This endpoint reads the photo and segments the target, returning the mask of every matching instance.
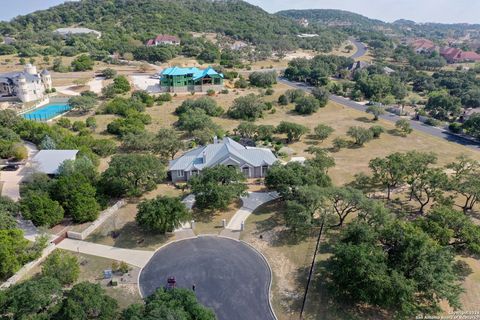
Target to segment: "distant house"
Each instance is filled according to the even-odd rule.
[[[249,45],[245,42],[241,41],[235,41],[234,43],[229,46],[231,50],[237,51],[242,49],[248,46]]]
[[[351,76],[353,76],[356,71],[361,70],[367,69],[369,67],[373,65],[369,63],[362,61],[357,61],[350,65],[347,70],[349,71]],[[395,72],[396,71],[386,66],[382,69],[385,74],[391,74]]]
[[[50,73],[46,69],[38,73],[36,67],[30,64],[26,64],[23,71],[4,73],[0,73],[0,101],[13,101],[18,100],[22,102],[29,102],[43,99],[45,95],[45,91],[52,89],[52,82]]]
[[[438,47],[435,45],[433,41],[426,39],[420,38],[422,39],[418,39],[414,40],[409,44],[412,49],[418,54],[428,54],[433,52],[437,50]]]
[[[54,33],[58,34],[64,37],[67,37],[71,35],[92,34],[97,38],[101,38],[102,34],[98,31],[86,28],[80,27],[70,27],[68,28],[60,28],[55,30]]]
[[[54,175],[58,174],[58,171],[63,162],[67,160],[75,160],[78,150],[40,150],[32,159],[32,165],[35,172],[44,173],[48,175]]]
[[[474,62],[476,62],[480,61],[480,55],[475,52],[471,51],[464,51],[458,48],[446,47],[447,48],[442,48],[440,51],[440,55],[445,58],[445,60],[449,63]]]
[[[154,39],[149,39],[146,44],[146,46],[168,45],[180,45],[180,40],[178,37],[171,35],[167,35],[159,34],[161,35],[157,35]]]
[[[247,178],[258,178],[265,177],[268,170],[277,160],[273,153],[268,149],[252,147],[246,147],[227,137],[218,142],[216,138],[214,143],[191,150],[175,160],[170,161],[168,171],[173,182],[182,181],[188,181],[191,177],[196,175],[204,169],[219,165],[232,166],[237,168],[243,172]]]
[[[174,93],[189,92],[205,92],[211,89],[219,91],[223,89],[224,78],[223,74],[216,72],[213,68],[209,67],[206,69],[199,69],[195,67],[189,68],[171,67],[163,70],[160,74],[160,86],[162,92],[170,92]]]
[[[16,40],[15,39],[11,37],[5,36],[3,39],[2,44],[10,45],[14,43],[15,43]]]

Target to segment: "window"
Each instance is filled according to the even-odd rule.
[[[250,171],[249,167],[246,167],[242,168],[242,171],[245,176],[249,177],[250,175]]]
[[[180,177],[184,177],[184,171],[182,170],[178,170],[177,172],[177,176]]]
[[[262,176],[266,176],[268,170],[268,166],[262,166],[262,170],[261,168],[262,172]]]
[[[194,176],[198,175],[198,170],[192,170],[191,173],[192,176]]]

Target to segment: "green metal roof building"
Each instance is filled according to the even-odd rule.
[[[163,92],[204,92],[210,89],[217,90],[223,89],[223,80],[224,82],[223,74],[219,73],[210,67],[202,70],[195,67],[190,68],[170,67],[165,69],[161,72],[160,85]]]

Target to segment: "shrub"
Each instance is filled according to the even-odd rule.
[[[58,202],[51,199],[47,193],[43,192],[28,192],[22,196],[20,203],[21,211],[24,218],[32,221],[34,225],[51,227],[61,222],[64,216],[64,211]]]
[[[91,130],[95,130],[97,126],[96,118],[92,116],[87,118],[85,123],[87,127],[93,129]]]
[[[385,132],[384,128],[380,126],[373,126],[368,129],[372,132],[373,136],[373,138],[379,138],[381,134]]]
[[[87,55],[86,54],[82,54],[76,58],[71,62],[71,65],[73,69],[73,71],[81,71],[92,70],[94,65],[94,61]]]
[[[367,142],[373,139],[373,132],[370,130],[365,128],[354,126],[355,127],[350,127],[347,132],[347,135],[353,138],[354,140],[354,144],[358,146],[362,146]]]
[[[138,225],[151,232],[157,232],[163,234],[167,232],[172,232],[190,218],[190,213],[186,207],[179,198],[167,197],[162,197],[160,196],[155,199],[142,201],[138,206],[138,212],[136,218]]]
[[[64,251],[55,250],[52,254],[49,255],[45,261],[42,266],[42,277],[50,277],[56,279],[63,285],[70,285],[77,281],[80,273],[80,269],[77,257],[71,254]]]
[[[107,69],[102,70],[102,76],[106,78],[107,79],[112,79],[117,75],[117,71],[113,69],[109,68],[105,68]]]
[[[277,126],[276,131],[277,133],[286,134],[287,136],[287,142],[290,143],[295,141],[299,141],[301,137],[305,134],[309,132],[308,128],[302,125],[290,122],[283,121]]]
[[[273,90],[275,89],[269,88],[265,91],[265,95],[269,96],[273,95],[275,91]]]
[[[311,92],[311,93],[318,101],[319,107],[323,108],[324,107],[327,105],[329,99],[330,93],[328,90],[322,87],[315,87]]]
[[[272,85],[277,83],[277,75],[276,71],[260,72],[256,71],[258,72],[252,72],[249,76],[249,80],[251,85],[259,87],[263,87],[263,88],[272,86]]]
[[[343,148],[345,148],[349,146],[351,144],[346,139],[339,137],[337,137],[332,141],[334,149],[338,151],[339,150]]]
[[[80,121],[75,121],[72,125],[72,130],[77,132],[82,130],[86,128],[87,127],[85,123],[86,122]]]
[[[449,130],[452,132],[457,134],[462,133],[463,130],[462,125],[461,123],[456,122],[449,124]]]
[[[118,93],[125,93],[130,91],[131,90],[131,86],[128,80],[125,76],[121,75],[116,77],[115,76],[113,86],[117,94]]]
[[[327,125],[323,124],[319,124],[314,128],[314,132],[315,138],[321,142],[322,142],[330,136],[334,131],[335,130],[331,127]]]
[[[300,114],[305,115],[309,115],[317,111],[320,107],[319,102],[317,99],[311,96],[307,96],[296,99],[295,103],[296,103],[295,107],[295,111]]]
[[[407,136],[409,134],[414,130],[412,129],[409,121],[405,119],[401,119],[397,121],[395,125],[397,132],[403,136]]]
[[[160,95],[156,98],[157,101],[164,102],[168,102],[172,100],[172,95],[169,93],[165,93]]]
[[[300,89],[290,89],[285,92],[286,97],[287,97],[289,102],[291,103],[295,102],[298,98],[301,98],[305,96],[305,91],[304,91]]]
[[[283,94],[279,96],[278,101],[279,105],[285,106],[288,105],[289,101],[286,95]]]
[[[71,121],[67,118],[64,117],[60,118],[57,122],[58,125],[64,128],[70,129],[69,128],[71,127]]]
[[[207,93],[208,96],[215,96],[216,93],[214,89],[208,89],[206,93]]]
[[[237,88],[244,89],[248,87],[248,83],[242,76],[241,78],[237,80],[234,84],[234,87]]]
[[[11,151],[11,155],[14,159],[18,160],[22,160],[27,159],[28,155],[28,151],[24,145],[18,143],[13,145]]]
[[[203,97],[196,99],[188,99],[183,102],[180,106],[176,108],[175,112],[178,116],[192,109],[202,109],[207,115],[212,116],[220,116],[223,112],[223,108],[218,105],[216,101],[211,98],[207,97]]]
[[[240,119],[249,121],[253,121],[259,118],[263,117],[263,111],[267,108],[264,102],[260,100],[257,96],[253,94],[249,94],[249,95],[237,98],[234,100],[233,104],[228,111],[229,116],[234,119]]]

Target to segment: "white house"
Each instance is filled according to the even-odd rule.
[[[45,90],[52,90],[52,82],[50,73],[46,70],[38,73],[36,67],[30,64],[26,64],[23,71],[6,73],[0,74],[0,101],[15,100],[19,100],[22,102],[29,102],[42,99],[45,94]]]
[[[81,27],[69,27],[65,28],[60,28],[55,30],[54,33],[58,34],[64,37],[69,37],[67,36],[74,35],[91,34],[95,36],[97,38],[101,38],[102,34],[99,31]]]

